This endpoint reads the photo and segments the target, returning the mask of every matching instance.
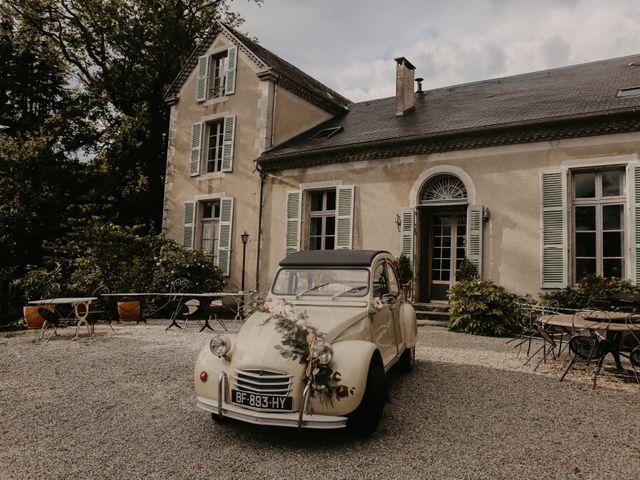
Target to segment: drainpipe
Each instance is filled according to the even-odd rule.
[[[266,176],[262,171],[259,165],[257,163],[256,168],[260,176],[259,210],[258,223],[257,241],[256,264],[256,275],[255,290],[258,291],[259,289],[260,265],[261,251],[262,229],[263,200],[264,194],[264,187]]]

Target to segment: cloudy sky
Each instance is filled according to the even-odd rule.
[[[241,12],[246,21],[241,30],[257,37],[262,45],[352,100],[358,101],[394,95],[395,85],[395,57],[404,56],[416,66],[416,77],[425,77],[425,89],[640,53],[640,2],[636,0],[312,0],[265,0],[261,7],[244,0],[237,0],[231,7]]]

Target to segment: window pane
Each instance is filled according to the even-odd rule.
[[[441,274],[441,280],[444,281],[448,281],[450,277],[450,272],[447,270],[443,270]]]
[[[606,278],[611,278],[615,277],[618,278],[622,278],[623,274],[622,265],[622,259],[605,259],[603,262],[603,276]]]
[[[623,205],[607,205],[603,207],[603,230],[618,230],[622,228],[623,209]]]
[[[213,202],[204,202],[203,205],[203,218],[213,218]]]
[[[602,173],[602,193],[604,197],[611,196],[618,196],[623,195],[623,182],[624,178],[623,171],[617,170],[610,171],[606,171]]]
[[[326,235],[335,235],[335,218],[333,217],[326,217]]]
[[[596,263],[595,259],[576,259],[576,277],[575,279],[576,283],[579,283],[583,277],[587,275],[596,273]]]
[[[311,192],[310,197],[311,201],[311,205],[310,207],[311,211],[322,211],[323,209],[323,198],[324,192]]]
[[[621,257],[623,249],[623,237],[622,232],[605,232],[603,235],[603,257]]]
[[[591,172],[589,173],[575,173],[574,178],[575,198],[591,198],[595,197],[595,172]]]
[[[596,257],[596,233],[576,233],[576,257]]]
[[[575,207],[575,227],[577,231],[592,231],[596,229],[596,210],[594,206],[587,206],[583,207]]]
[[[311,218],[310,221],[310,235],[313,236],[317,236],[322,234],[322,218]]]
[[[325,249],[328,250],[333,250],[334,248],[334,237],[330,236],[327,236],[325,239]]]
[[[310,240],[309,249],[312,250],[320,250],[321,248],[321,238],[319,237],[311,237]]]
[[[327,192],[327,205],[326,209],[329,210],[335,210],[336,206],[336,192],[337,191],[333,190]]]

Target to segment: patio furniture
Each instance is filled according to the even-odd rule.
[[[62,318],[57,311],[52,311],[46,308],[42,307],[38,307],[38,312],[44,319],[43,324],[32,341],[33,343],[44,338],[45,333],[47,329],[53,327],[53,331],[46,342],[48,343],[54,335],[58,337],[57,329],[60,325]]]
[[[60,298],[55,298],[38,300],[27,302],[31,305],[54,305],[54,309],[61,321],[70,320],[76,322],[76,333],[74,340],[79,339],[79,328],[83,323],[87,328],[90,337],[94,337],[94,325],[88,320],[89,306],[92,302],[96,301],[98,297],[62,297]],[[59,307],[63,305],[70,305],[72,308],[73,318],[60,316]],[[43,314],[39,311],[41,315]]]

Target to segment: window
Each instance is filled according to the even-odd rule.
[[[310,137],[310,140],[317,139],[329,138],[339,133],[345,129],[341,126],[337,126],[339,127],[332,127],[323,129],[316,133]]]
[[[232,47],[227,50],[215,54],[210,56],[205,55],[198,58],[197,69],[197,80],[195,96],[198,103],[206,100],[224,97],[235,93],[236,66],[237,60],[237,47]]]
[[[304,249],[353,249],[354,237],[354,206],[356,198],[356,191],[354,186],[345,185],[331,188],[304,189],[286,192],[285,217],[285,252],[289,254]]]
[[[201,211],[200,226],[200,249],[206,254],[212,257],[215,265],[217,262],[218,233],[220,217],[220,202],[216,200],[211,201],[205,201],[200,203]]]
[[[229,276],[230,272],[231,245],[232,241],[234,199],[231,197],[222,197],[218,198],[185,202],[184,207],[183,244],[187,249],[197,248],[212,257],[215,265],[219,267],[223,275]]]
[[[211,78],[209,92],[209,98],[218,98],[225,95],[225,86],[227,74],[227,53],[226,51],[222,53],[211,57],[211,70],[210,74]]]
[[[222,171],[223,145],[224,140],[223,119],[212,122],[206,123],[207,137],[207,144],[206,149],[207,153],[206,162],[206,172],[209,173]]]
[[[625,169],[600,169],[585,171],[575,171],[572,176],[573,184],[572,212],[573,230],[572,246],[573,250],[574,283],[579,283],[581,278],[589,274],[595,274],[608,278],[623,278],[625,274],[624,269],[624,237],[625,225],[624,219],[626,206],[625,195]]]
[[[634,87],[630,88],[620,89],[617,94],[618,97],[620,97],[635,96],[640,95],[640,87]]]
[[[189,166],[189,174],[192,176],[198,176],[202,172],[206,173],[219,172],[231,172],[233,165],[234,137],[235,133],[235,116],[227,116],[204,123],[200,122],[192,125],[192,135],[191,152]]]
[[[335,246],[336,206],[336,189],[316,191],[309,192],[309,250],[332,250]]]

